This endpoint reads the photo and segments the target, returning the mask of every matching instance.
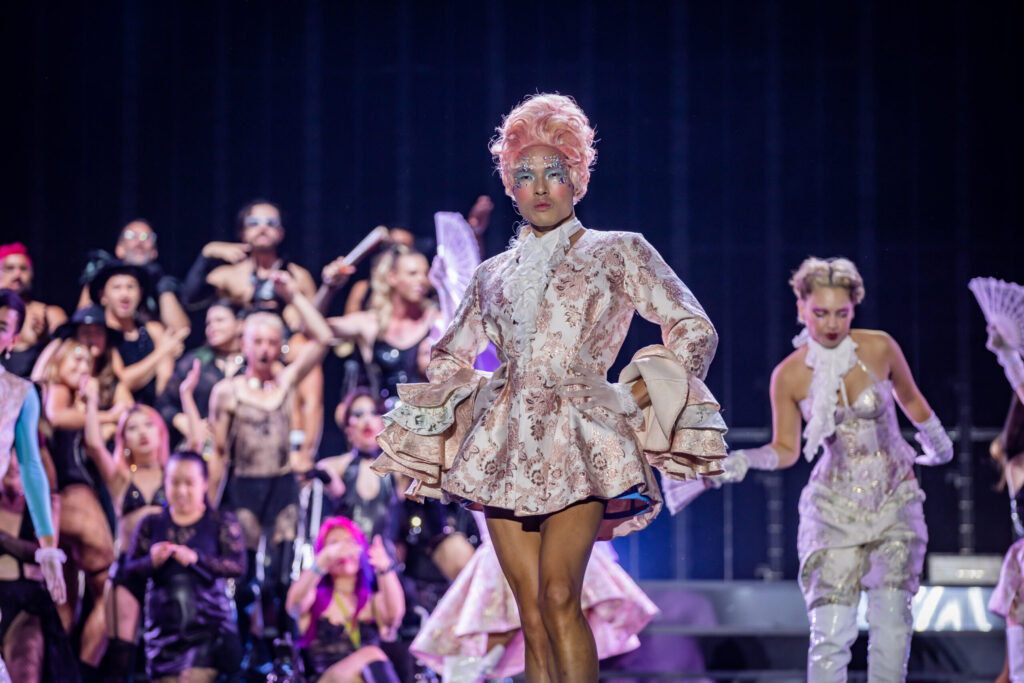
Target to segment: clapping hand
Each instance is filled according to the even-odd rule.
[[[169,558],[174,553],[175,544],[166,541],[162,541],[154,544],[150,549],[150,558],[152,563],[155,568],[161,567]]]
[[[377,573],[385,573],[393,568],[393,561],[384,544],[382,538],[379,534],[374,536],[373,540],[367,551],[369,561],[371,565]]]
[[[182,380],[179,386],[179,390],[180,394],[185,395],[192,394],[198,383],[201,369],[201,363],[199,357],[193,359],[192,367],[187,374]]]

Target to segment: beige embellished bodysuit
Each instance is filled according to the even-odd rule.
[[[800,584],[809,610],[828,603],[856,605],[861,591],[879,587],[917,592],[927,539],[922,507],[924,496],[912,474],[915,451],[900,435],[891,380],[879,381],[859,359],[856,364],[874,380],[851,404],[841,382],[842,400],[835,413],[836,431],[824,440],[824,453],[815,466],[799,501],[798,549],[801,562]],[[801,413],[810,420],[810,398],[800,401]]]

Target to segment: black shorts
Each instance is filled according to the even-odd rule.
[[[299,487],[293,472],[271,477],[231,477],[227,483],[224,499],[224,508],[233,511],[248,510],[255,516],[263,528],[273,527],[279,515],[287,508],[293,505],[297,506],[299,501]]]
[[[126,588],[133,596],[139,604],[140,610],[144,605],[147,580],[143,577],[128,577],[125,569],[127,558],[123,552],[118,558],[110,574],[111,585],[115,587],[121,586]]]

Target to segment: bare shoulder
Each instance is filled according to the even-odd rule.
[[[898,349],[898,345],[888,333],[880,330],[858,329],[852,329],[849,334],[857,346],[858,354],[863,360],[868,361],[872,360],[883,364],[893,349]]]
[[[806,364],[807,346],[803,345],[793,351],[776,366],[772,373],[773,394],[781,392],[792,397],[796,400],[796,396],[804,392],[800,391],[801,387],[808,384],[811,372]]]
[[[212,388],[210,396],[210,402],[211,406],[219,410],[230,411],[234,409],[234,392],[232,386],[235,377],[220,379]]]

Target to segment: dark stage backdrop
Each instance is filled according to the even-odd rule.
[[[965,286],[974,274],[1023,280],[1020,218],[1022,89],[1020,37],[1024,32],[1024,5],[1018,2],[553,2],[222,2],[5,3],[3,24],[5,240],[23,239],[36,259],[39,298],[72,307],[83,254],[91,247],[111,247],[120,224],[138,215],[150,218],[160,235],[161,261],[181,276],[206,240],[232,238],[232,215],[249,197],[266,196],[284,206],[290,256],[315,272],[379,222],[430,235],[434,210],[466,210],[481,192],[498,203],[487,242],[491,254],[508,242],[516,217],[491,166],[486,144],[502,114],[527,93],[553,90],[575,96],[590,116],[600,139],[597,169],[578,213],[587,226],[641,231],[661,250],[701,300],[722,335],[708,382],[723,404],[735,447],[767,438],[769,371],[786,354],[797,327],[787,276],[805,255],[849,255],[859,264],[867,282],[867,299],[857,312],[857,325],[886,329],[901,343],[924,393],[948,427],[959,429],[955,464],[921,471],[933,551],[1002,553],[1010,539],[1005,493],[996,493],[983,428],[1000,426],[1011,394],[993,357],[984,349],[984,322]],[[741,485],[706,494],[678,518],[661,517],[651,529],[617,544],[627,567],[642,578],[795,577],[796,500],[810,468],[802,463],[782,474],[754,475]],[[659,340],[656,327],[638,321],[622,353]],[[328,391],[327,417],[337,399]]]

